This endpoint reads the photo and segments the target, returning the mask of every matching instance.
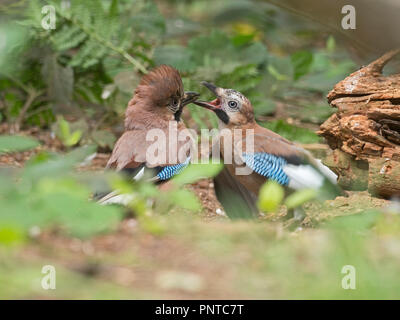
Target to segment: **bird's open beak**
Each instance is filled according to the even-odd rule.
[[[202,81],[201,84],[211,91],[211,92],[217,96],[218,96],[218,87],[211,83],[204,81]]]
[[[193,103],[199,106],[206,108],[214,112],[220,120],[226,124],[228,124],[230,120],[228,114],[223,110],[221,102],[221,94],[225,93],[224,92],[224,89],[216,86],[214,84],[204,81],[200,83],[203,85],[211,91],[217,98],[209,102],[197,100]]]
[[[186,91],[184,94],[184,96],[181,102],[181,105],[182,107],[186,105],[196,101],[199,96],[200,96],[199,93],[191,91]]]
[[[194,102],[197,105],[208,109],[214,111],[221,109],[221,101],[219,97],[218,91],[220,91],[220,88],[219,88],[213,84],[205,81],[202,81],[201,84],[203,85],[213,93],[217,98],[209,102],[205,101],[198,100]]]

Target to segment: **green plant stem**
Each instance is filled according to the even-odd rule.
[[[52,110],[49,106],[42,106],[44,107],[40,107],[28,113],[27,112],[25,118],[28,119],[35,115],[39,114],[45,111]]]
[[[43,91],[39,90],[39,91],[31,87],[27,86],[20,81],[9,74],[6,74],[6,78],[7,77],[15,83],[19,87],[24,91],[26,92],[28,96],[12,128],[13,132],[19,132],[21,124],[25,118],[25,115],[28,110],[31,106],[36,98],[43,94]]]
[[[11,75],[7,73],[8,74],[3,74],[12,81],[23,90],[28,94],[29,94],[31,90],[30,89],[30,88],[17,79],[15,78]]]
[[[28,110],[31,106],[36,98],[40,96],[42,93],[42,91],[37,91],[34,89],[27,89],[28,97],[19,113],[17,118],[14,124],[13,129],[15,132],[19,132],[22,123],[25,117],[25,115]]]
[[[128,53],[127,51],[120,47],[118,47],[113,44],[109,41],[103,38],[89,28],[88,28],[81,24],[78,20],[68,16],[62,13],[61,9],[58,13],[61,16],[65,19],[76,25],[78,27],[90,37],[94,39],[100,43],[113,51],[118,53],[119,54],[127,60],[133,65],[141,72],[145,75],[148,71],[144,65],[142,64]]]

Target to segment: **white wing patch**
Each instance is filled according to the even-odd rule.
[[[338,178],[336,174],[326,166],[324,165],[320,159],[315,159],[317,163],[318,167],[318,168],[333,184],[337,184],[337,178]]]
[[[323,184],[324,176],[316,170],[316,169],[309,165],[295,165],[287,164],[283,169],[283,170],[289,178],[289,182],[288,187],[296,190],[309,188],[314,189],[319,189]]]
[[[97,202],[102,205],[116,204],[120,204],[124,206],[126,206],[134,199],[134,195],[132,194],[119,194],[115,191],[108,194]]]
[[[323,185],[325,177],[334,184],[336,184],[337,175],[333,172],[327,167],[322,164],[321,160],[316,159],[317,169],[310,165],[293,165],[289,164],[284,167],[283,170],[289,178],[288,187],[296,190],[309,188],[314,189],[319,189]]]
[[[142,178],[144,174],[144,171],[145,167],[144,167],[136,174],[137,175],[133,177],[133,180],[137,181],[138,180]]]

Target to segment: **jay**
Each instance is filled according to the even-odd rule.
[[[124,132],[116,143],[106,168],[114,168],[118,171],[122,171],[130,175],[135,180],[142,178],[148,169],[152,169],[153,175],[150,180],[158,183],[166,181],[186,167],[190,160],[190,146],[186,141],[179,141],[178,137],[186,128],[184,124],[180,119],[184,106],[196,100],[199,95],[194,92],[184,92],[182,80],[178,70],[170,66],[161,65],[142,77],[141,81],[135,90],[133,97],[129,102],[125,113]],[[148,149],[155,142],[148,139],[148,135],[153,129],[164,134],[165,138],[165,144],[159,144],[160,148],[165,148],[163,157],[149,157]],[[114,191],[99,199],[100,204],[117,203],[126,204],[130,200]]]
[[[225,163],[225,169],[214,180],[216,195],[230,217],[244,217],[240,210],[249,210],[255,215],[259,214],[255,204],[255,200],[262,185],[268,180],[274,180],[283,186],[288,193],[301,189],[318,189],[328,186],[329,196],[342,194],[336,183],[336,175],[319,161],[313,158],[310,153],[272,131],[257,124],[255,120],[252,104],[243,94],[232,89],[224,89],[207,82],[202,82],[217,98],[210,102],[196,100],[195,104],[213,111],[219,119],[219,139],[218,144],[220,155],[224,159],[233,159],[232,163]],[[237,128],[245,137],[239,140],[232,139]],[[237,169],[241,167],[249,169],[247,174],[238,174]],[[249,153],[246,142],[251,141],[252,147]],[[289,212],[289,216],[296,212]]]

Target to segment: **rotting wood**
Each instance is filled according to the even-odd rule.
[[[391,51],[364,67],[353,73],[336,85],[326,98],[332,107],[336,107],[338,111],[322,124],[318,133],[325,138],[329,146],[335,151],[333,155],[327,157],[326,162],[333,170],[339,174],[339,183],[347,189],[367,189],[377,195],[388,197],[395,195],[400,195],[400,74],[386,76],[382,74],[383,67],[396,55],[400,53],[400,49]],[[362,174],[358,169],[361,162],[369,165],[361,166],[366,172]],[[381,170],[390,161],[389,170]],[[341,153],[351,155],[350,159]],[[368,183],[364,182],[368,176]]]

